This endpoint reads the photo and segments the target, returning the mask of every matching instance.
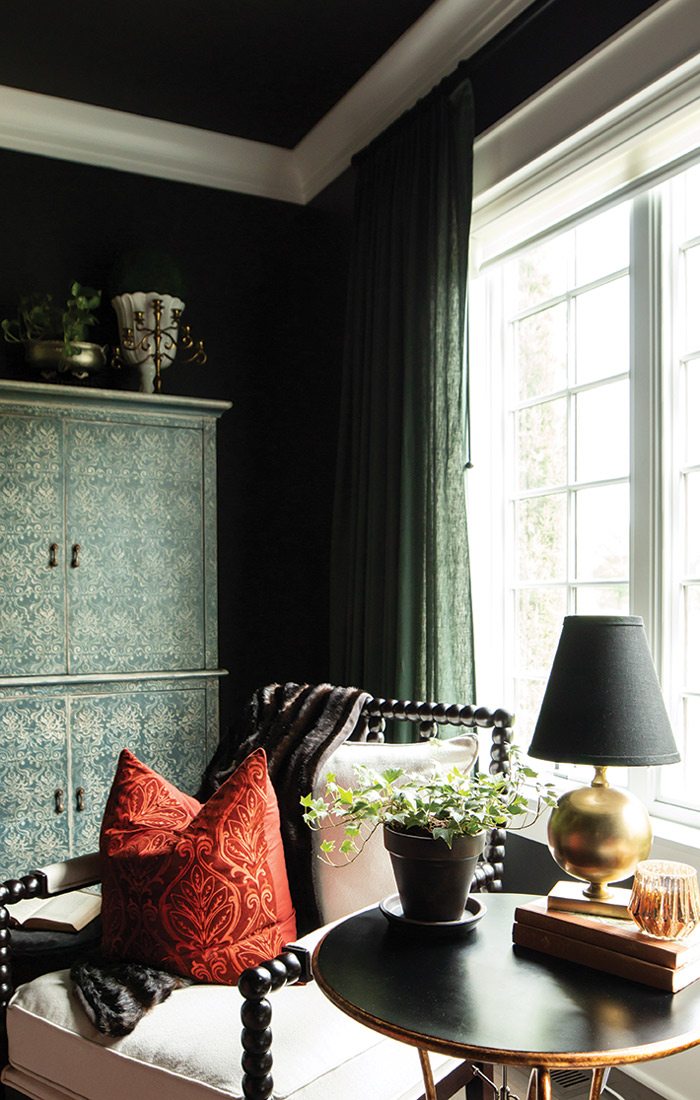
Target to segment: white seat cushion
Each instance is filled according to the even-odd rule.
[[[129,1037],[107,1038],[93,1028],[73,991],[68,970],[39,977],[16,991],[7,1013],[11,1064],[3,1071],[3,1080],[36,1100],[62,1100],[66,1097],[92,1100],[150,1100],[161,1095],[169,1100],[212,1100],[216,1097],[241,1098],[240,995],[235,987],[199,985],[176,990],[169,999],[146,1014]],[[418,1052],[357,1024],[334,1007],[313,983],[303,987],[288,987],[271,994],[275,1100],[348,1100],[361,1094],[367,1100],[407,1100],[423,1093]],[[434,1066],[438,1080],[459,1063],[436,1055]],[[321,929],[299,941],[311,949],[326,929]]]
[[[444,770],[456,766],[468,771],[478,754],[478,741],[475,735],[465,734],[453,739],[402,744],[396,743],[344,742],[329,758],[318,777],[313,793],[314,797],[320,797],[325,787],[326,773],[332,772],[341,786],[352,787],[356,779],[356,768],[360,763],[380,772],[389,768],[401,768],[407,772],[427,774],[437,767]],[[367,841],[361,853],[351,863],[343,863],[343,856],[331,856],[338,866],[331,866],[322,859],[314,858],[312,869],[315,893],[324,923],[334,921],[366,905],[378,902],[396,891],[390,858],[383,845],[383,829],[377,828]],[[330,826],[313,832],[313,851],[318,856],[322,840],[334,840],[338,848],[344,836],[342,826]]]

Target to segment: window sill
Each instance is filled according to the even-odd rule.
[[[700,829],[663,819],[652,817],[653,836],[652,855],[655,858],[674,860],[690,864],[700,871]]]

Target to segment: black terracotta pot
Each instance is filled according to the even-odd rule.
[[[389,826],[384,826],[384,844],[389,852],[404,916],[412,920],[435,922],[456,921],[463,916],[469,891],[478,859],[485,846],[485,833],[454,837],[451,849],[443,839],[435,839],[429,835],[397,831]]]

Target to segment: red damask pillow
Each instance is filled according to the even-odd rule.
[[[263,749],[255,750],[204,805],[183,793],[124,749],[121,754],[103,819],[100,842],[103,877],[103,950],[111,957],[153,965],[206,982],[234,985],[242,969],[274,956],[296,936],[295,915],[290,896],[279,825],[279,812]]]

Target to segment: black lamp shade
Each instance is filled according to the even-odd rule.
[[[640,617],[568,616],[565,620],[529,752],[532,757],[553,761],[598,766],[633,766],[670,764],[680,760],[646,637],[643,621]]]

